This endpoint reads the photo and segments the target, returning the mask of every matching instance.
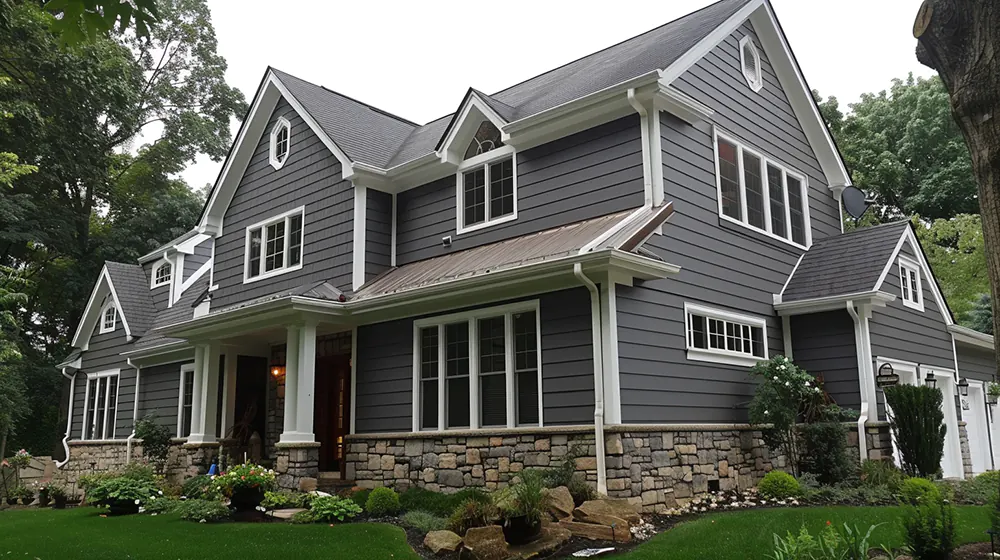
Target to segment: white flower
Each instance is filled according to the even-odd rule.
[[[163,495],[163,491],[161,489],[159,492],[158,490],[158,495],[162,495],[161,496]]]
[[[785,386],[790,386],[790,382],[786,381]]]
[[[207,523],[206,519],[202,519],[198,522],[203,523]]]
[[[787,368],[786,367],[785,365],[779,365],[778,368],[783,371]]]
[[[145,512],[145,508],[144,507],[140,507],[138,511],[141,514]]]
[[[805,383],[805,387],[809,387],[811,386],[810,382],[806,381]]]
[[[140,500],[138,499],[137,498],[134,502],[135,505],[139,505],[140,504]]]
[[[769,410],[765,410],[764,413],[766,415],[770,414],[769,413]]]
[[[152,516],[157,516],[158,514],[159,513],[155,513],[155,512],[150,515]]]
[[[777,376],[773,376],[773,379],[774,381],[778,381],[779,380]]]

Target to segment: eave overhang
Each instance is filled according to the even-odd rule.
[[[779,316],[790,316],[816,313],[826,311],[845,309],[848,302],[853,302],[854,305],[867,305],[873,307],[882,307],[896,299],[895,295],[880,291],[869,291],[838,295],[788,302],[776,302],[773,307]]]
[[[952,334],[956,341],[986,349],[995,350],[994,336],[990,335],[956,324],[952,324],[947,327]]]

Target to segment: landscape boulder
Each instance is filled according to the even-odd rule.
[[[428,532],[424,540],[424,545],[436,555],[442,555],[447,553],[456,551],[462,545],[463,541],[462,537],[451,531],[442,530]]]
[[[508,545],[505,539],[502,528],[498,525],[492,525],[485,527],[468,529],[464,538],[460,556],[464,560],[505,560],[508,556]]]
[[[567,487],[561,486],[556,488],[546,490],[545,492],[549,499],[548,510],[555,520],[566,519],[572,517],[575,506],[574,500]]]
[[[641,518],[634,506],[625,500],[613,499],[612,498],[587,501],[573,511],[573,517],[578,521],[588,522],[589,519],[597,517],[613,517],[625,520],[630,526],[639,525],[641,522]],[[594,523],[600,523],[600,521],[594,521]]]

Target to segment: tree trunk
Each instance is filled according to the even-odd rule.
[[[987,264],[994,310],[1000,300],[1000,51],[1000,2],[993,0],[924,0],[915,19],[913,32],[918,41],[916,52],[918,61],[938,71],[949,94],[952,112],[968,145],[978,186]],[[994,313],[995,352],[1000,353],[1000,315]]]

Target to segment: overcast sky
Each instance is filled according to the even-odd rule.
[[[268,3],[209,0],[220,53],[228,62],[227,82],[243,91],[249,103],[268,65],[422,124],[454,111],[469,86],[491,93],[641,33],[709,4],[712,0],[669,0],[600,3],[600,9],[590,9],[588,1],[508,0],[502,3],[436,0],[431,2],[340,1],[296,0]],[[809,0],[771,0],[809,85],[825,96],[834,95],[844,104],[858,100],[859,94],[888,88],[892,77],[905,77],[909,71],[926,77],[933,72],[916,61],[911,26],[921,0],[839,0],[834,8]],[[202,158],[182,174],[194,189],[214,182],[222,163]]]

